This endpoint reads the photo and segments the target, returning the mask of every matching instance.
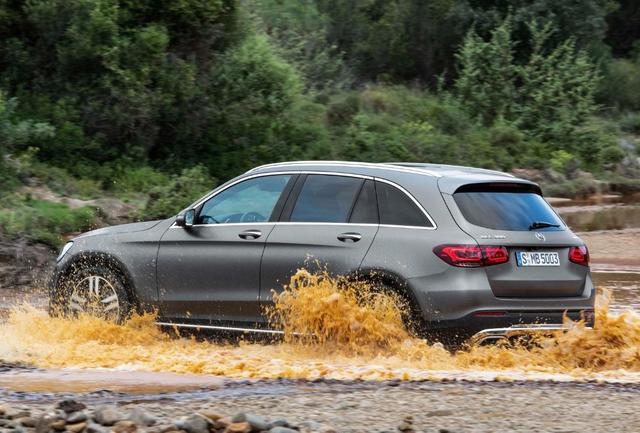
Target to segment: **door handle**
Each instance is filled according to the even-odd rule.
[[[256,239],[262,236],[262,232],[259,230],[252,229],[254,230],[247,230],[242,232],[238,234],[239,237],[243,239]]]
[[[350,232],[346,232],[348,233],[342,233],[337,236],[337,239],[343,242],[357,242],[362,239],[362,235],[358,233]]]

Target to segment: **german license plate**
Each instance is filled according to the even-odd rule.
[[[535,267],[556,266],[560,266],[559,254],[556,252],[517,252],[516,254],[517,262],[518,266],[525,267]]]

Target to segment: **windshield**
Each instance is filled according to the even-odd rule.
[[[455,201],[466,220],[472,224],[490,229],[516,231],[540,230],[551,231],[564,230],[564,224],[554,212],[546,201],[539,194],[528,192],[494,192],[458,192],[453,195]]]

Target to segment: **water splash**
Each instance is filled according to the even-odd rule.
[[[121,326],[86,315],[74,320],[50,317],[42,311],[26,305],[12,311],[8,321],[0,327],[0,359],[10,362],[20,362],[46,368],[95,368],[217,375],[233,378],[267,378],[406,379],[430,379],[441,377],[544,377],[539,374],[562,374],[581,379],[599,377],[640,379],[640,320],[640,316],[631,311],[613,315],[609,312],[607,299],[602,296],[596,310],[596,329],[590,331],[581,323],[572,323],[569,331],[540,339],[535,347],[485,346],[452,354],[438,345],[413,337],[404,328],[396,299],[356,286],[341,287],[338,281],[324,276],[313,275],[300,271],[286,290],[275,298],[275,308],[269,312],[271,318],[278,321],[285,332],[285,341],[277,344],[240,343],[230,344],[200,341],[163,332],[155,325],[153,315],[135,316]]]

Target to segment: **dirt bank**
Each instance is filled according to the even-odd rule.
[[[587,243],[590,251],[592,262],[592,268],[595,270],[627,270],[640,271],[640,229],[611,230],[590,232],[582,232],[577,234]]]

